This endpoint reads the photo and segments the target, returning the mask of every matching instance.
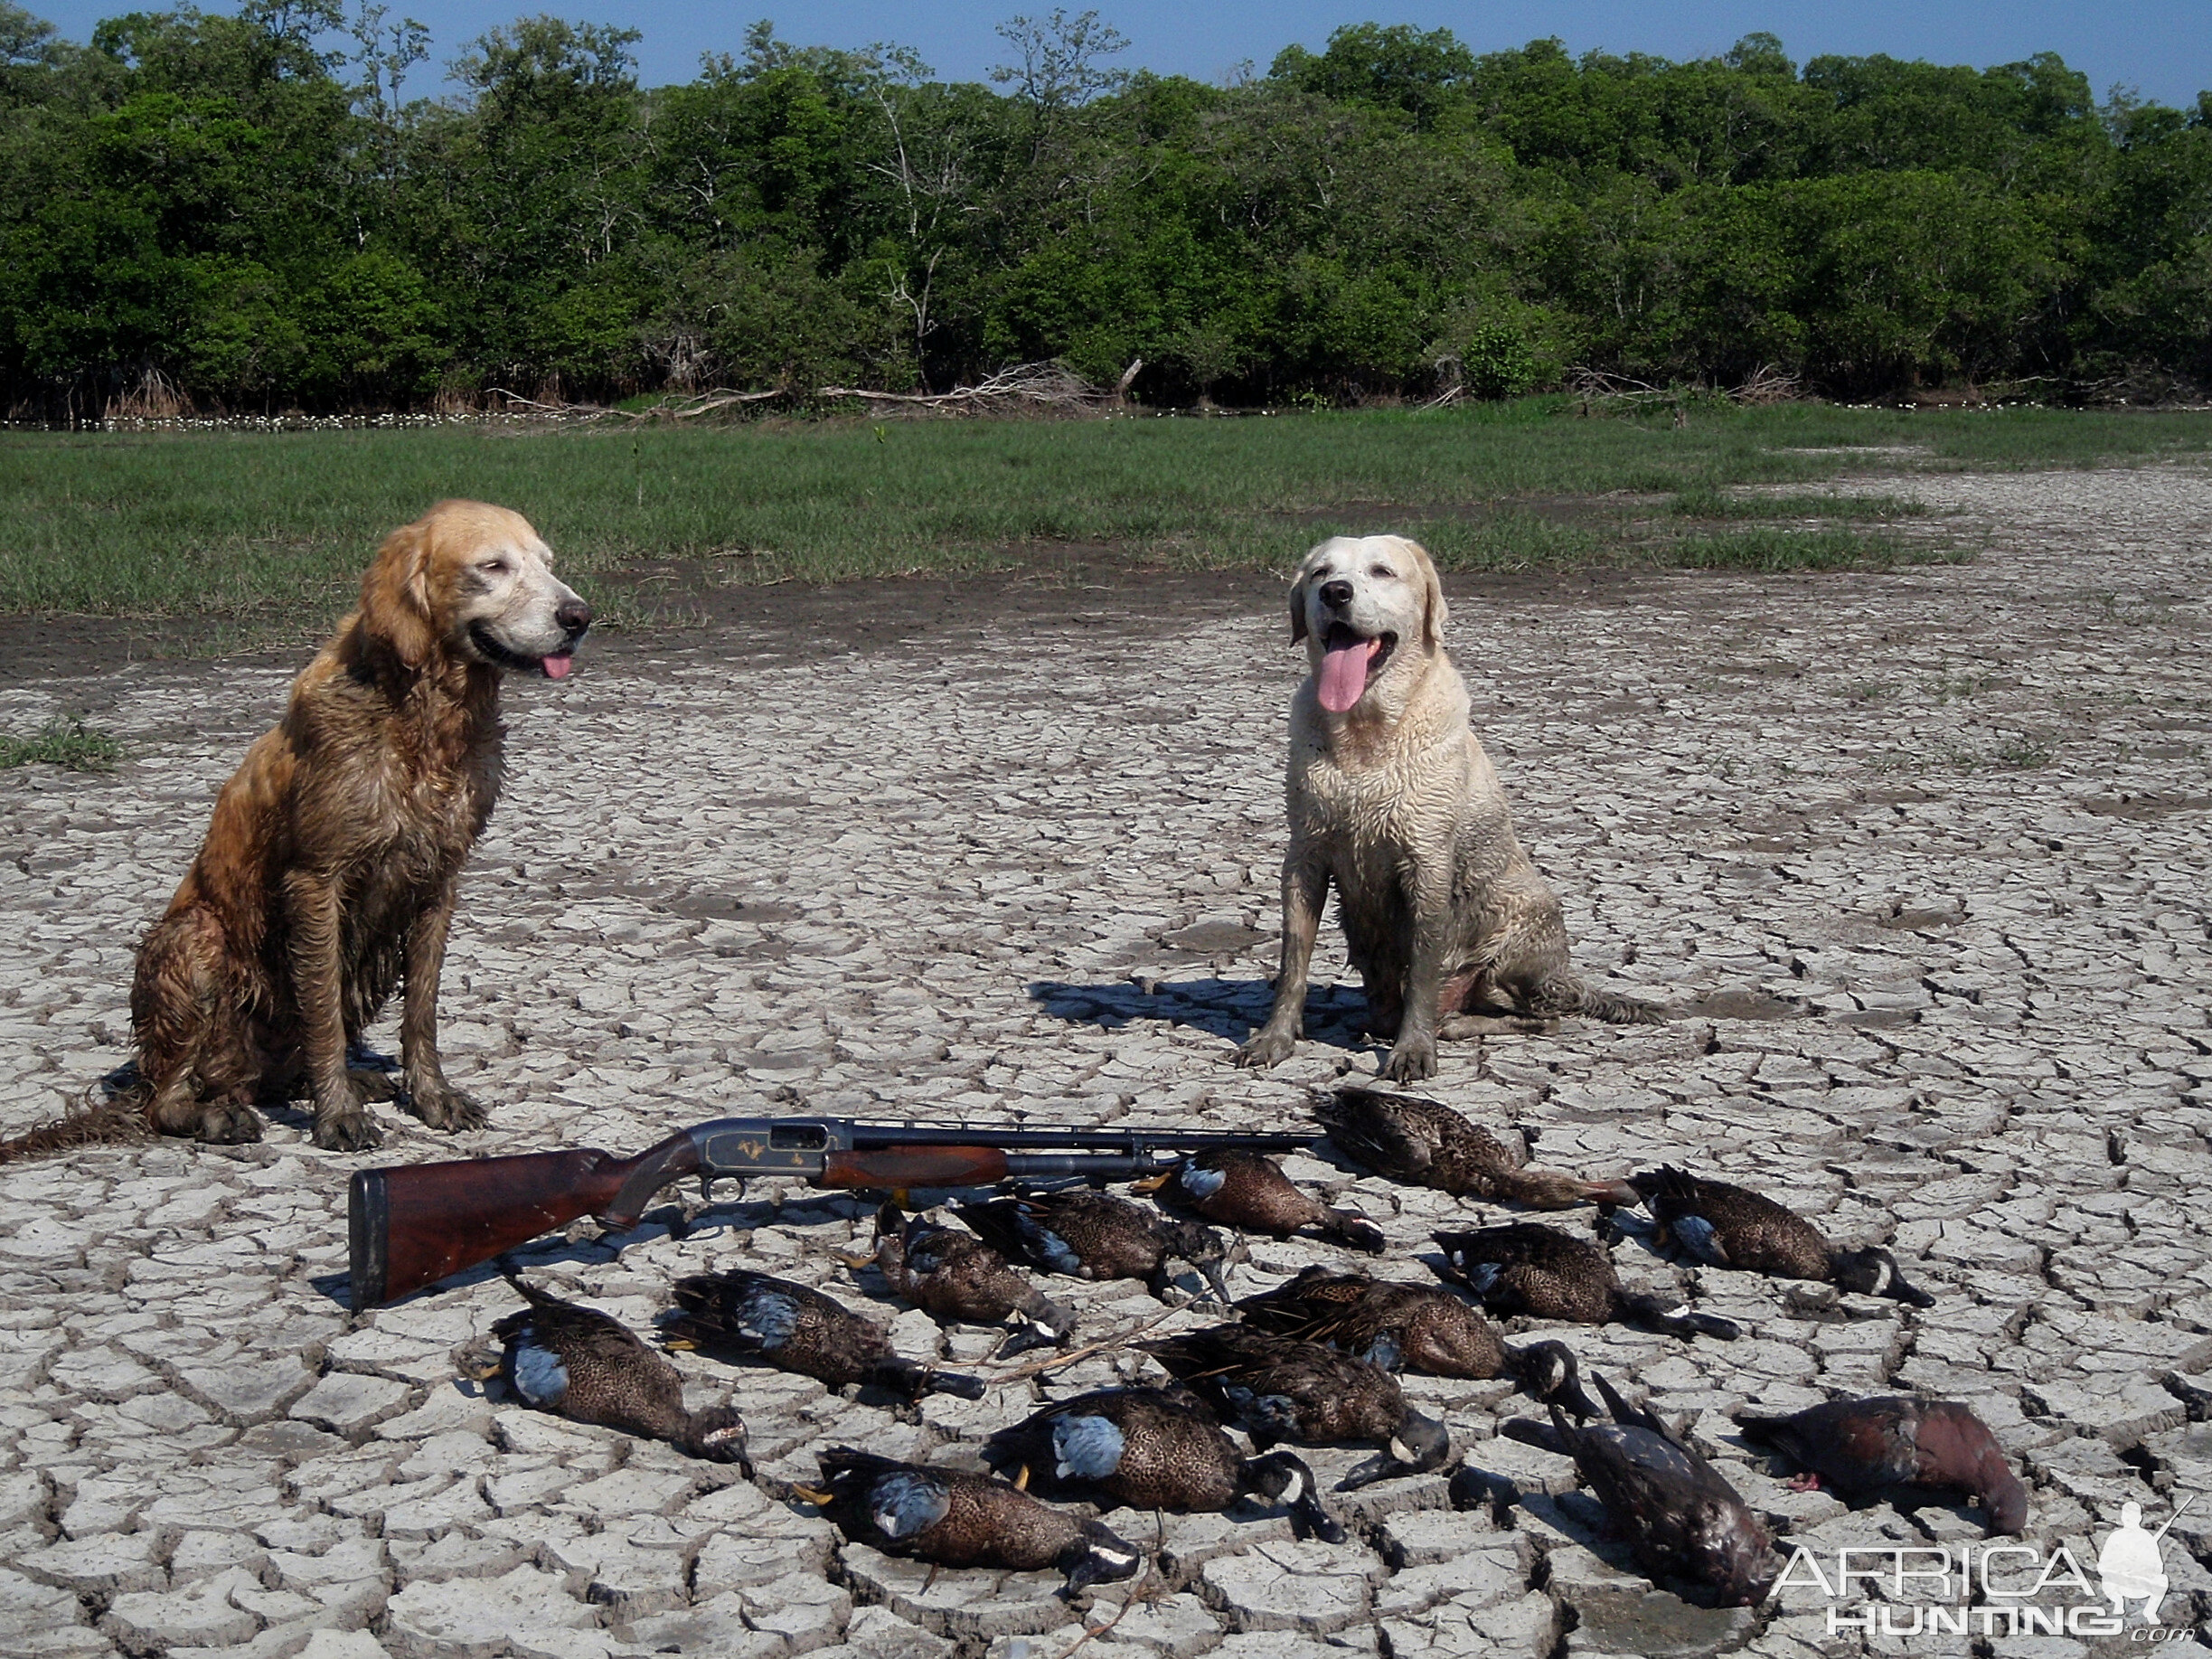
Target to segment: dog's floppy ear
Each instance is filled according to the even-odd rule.
[[[1434,562],[1418,543],[1401,538],[1407,549],[1417,563],[1423,589],[1423,642],[1426,649],[1432,652],[1442,648],[1449,611]]]
[[[428,574],[431,538],[427,520],[398,529],[386,538],[363,580],[361,604],[362,623],[367,635],[388,643],[402,662],[418,667],[428,658],[436,642],[429,601]]]

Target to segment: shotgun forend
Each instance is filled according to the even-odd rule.
[[[1176,1155],[1222,1145],[1276,1151],[1313,1144],[1324,1131],[1248,1134],[1160,1126],[909,1126],[823,1117],[741,1117],[687,1127],[628,1159],[590,1148],[360,1171],[352,1179],[349,1211],[352,1306],[358,1311],[392,1300],[590,1215],[612,1229],[634,1228],[662,1188],[682,1178],[779,1176],[841,1189],[985,1185],[1011,1177],[1084,1176],[1120,1180],[1151,1173]]]

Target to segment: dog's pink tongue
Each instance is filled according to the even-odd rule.
[[[564,679],[569,675],[572,664],[572,656],[566,654],[547,656],[542,659],[541,665],[546,677],[556,680]]]
[[[1318,676],[1317,694],[1322,708],[1340,713],[1351,710],[1364,693],[1368,665],[1382,642],[1378,638],[1329,648],[1324,655]]]

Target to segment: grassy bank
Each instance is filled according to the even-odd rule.
[[[1813,491],[1776,502],[1774,515],[1835,520],[1813,532],[1746,522],[1744,504],[1717,494],[1741,484],[1812,485],[1847,471],[2136,463],[2212,449],[2212,416],[2193,413],[2103,415],[2042,410],[1918,412],[1789,405],[1753,410],[1699,410],[1679,429],[1666,417],[1581,419],[1554,399],[1461,410],[1342,413],[1224,419],[1133,418],[1098,421],[830,423],[692,429],[409,430],[285,433],[0,435],[0,610],[231,618],[250,630],[318,630],[348,599],[381,534],[447,495],[513,504],[536,521],[572,575],[670,557],[702,561],[712,581],[812,580],[993,566],[1059,543],[1112,544],[1163,565],[1285,568],[1318,536],[1339,530],[1403,529],[1456,568],[1538,569],[1612,561],[1775,568],[1929,556],[1927,537],[1895,538],[1903,504],[1824,506]]]

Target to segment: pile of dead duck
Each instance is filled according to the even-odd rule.
[[[1522,1221],[1435,1232],[1428,1283],[1358,1266],[1310,1266],[1272,1288],[1231,1303],[1224,1273],[1250,1236],[1308,1236],[1386,1265],[1383,1230],[1364,1214],[1322,1202],[1262,1153],[1231,1149],[1197,1154],[1138,1188],[1153,1205],[1078,1185],[952,1205],[949,1222],[883,1205],[870,1254],[843,1259],[939,1323],[1002,1327],[990,1377],[949,1372],[895,1353],[886,1326],[817,1289],[745,1267],[693,1274],[673,1283],[659,1343],[739,1365],[771,1367],[909,1404],[935,1392],[978,1401],[998,1391],[1036,1409],[988,1432],[968,1464],[908,1464],[842,1445],[818,1451],[818,1479],[780,1483],[753,1470],[738,1408],[686,1409],[682,1374],[655,1347],[610,1316],[512,1278],[526,1305],[496,1323],[463,1367],[525,1405],[731,1464],[789,1503],[814,1505],[852,1541],[949,1569],[1058,1569],[1069,1594],[1143,1570],[1142,1529],[1110,1526],[1115,1511],[1280,1513],[1304,1536],[1341,1542],[1348,1531],[1297,1447],[1364,1446],[1374,1450],[1335,1490],[1447,1470],[1485,1442],[1408,1401],[1398,1374],[1509,1381],[1535,1409],[1490,1424],[1491,1433],[1568,1458],[1641,1569],[1662,1586],[1705,1606],[1756,1605],[1782,1570],[1775,1520],[1749,1506],[1683,1429],[1593,1375],[1591,1400],[1571,1349],[1554,1337],[1509,1343],[1490,1317],[1575,1324],[1624,1323],[1691,1343],[1737,1340],[1740,1324],[1624,1287],[1612,1253],[1628,1233],[1689,1260],[1927,1307],[1934,1303],[1879,1246],[1840,1247],[1789,1208],[1746,1188],[1666,1166],[1623,1178],[1590,1179],[1528,1166],[1506,1141],[1442,1104],[1373,1089],[1341,1089],[1317,1108],[1338,1156],[1361,1172],[1483,1202],[1553,1211],[1595,1205],[1595,1228]],[[1903,1396],[1835,1400],[1789,1414],[1739,1413],[1743,1438],[1856,1503],[1972,1501],[1991,1532],[2019,1533],[2028,1496],[1989,1429],[1963,1404]],[[1163,1336],[1087,1332],[1032,1277],[1141,1280],[1166,1301],[1179,1269],[1193,1271],[1229,1320]],[[1148,1358],[1161,1377],[1056,1400],[1043,1392],[1060,1362],[1119,1348]]]

